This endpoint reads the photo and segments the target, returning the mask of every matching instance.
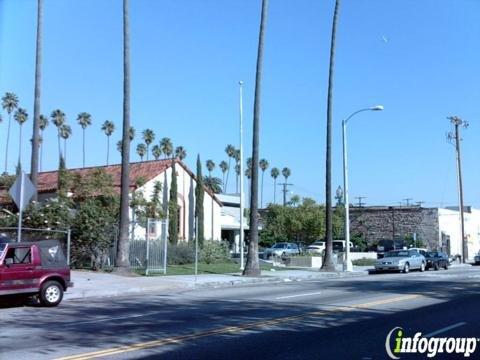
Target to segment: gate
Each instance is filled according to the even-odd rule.
[[[135,270],[144,271],[146,276],[153,273],[162,273],[166,274],[167,266],[168,222],[165,220],[148,219],[146,229],[142,227],[138,228],[134,227],[129,242],[129,258],[130,268]],[[110,263],[113,268],[117,249],[117,238],[111,250],[110,257]]]

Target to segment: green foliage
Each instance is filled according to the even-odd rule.
[[[408,248],[412,247],[423,248],[425,247],[425,242],[421,239],[418,238],[418,235],[416,240],[414,240],[413,235],[409,234],[407,236],[406,234],[404,238],[405,240],[405,244]]]
[[[204,241],[204,205],[203,207],[204,201],[204,188],[202,172],[202,165],[200,159],[200,154],[197,157],[197,172],[196,177],[195,200],[195,215],[197,219],[197,224],[198,242],[201,247]]]
[[[172,172],[169,201],[168,207],[169,215],[168,227],[169,229],[168,233],[169,239],[170,244],[177,244],[178,240],[178,201],[177,178],[175,166],[175,161],[172,161]]]
[[[201,261],[207,264],[218,263],[224,262],[230,259],[228,243],[227,245],[225,242],[211,241],[206,241],[200,251],[200,261]]]
[[[364,234],[360,233],[356,233],[358,234],[352,234],[350,239],[354,246],[360,250],[361,251],[366,251],[368,247],[368,244],[364,236]]]
[[[303,198],[302,203],[294,207],[289,206],[285,207],[279,205],[271,204],[268,207],[263,218],[263,229],[260,233],[260,245],[265,246],[270,246],[276,242],[287,241],[304,242],[308,244],[325,237],[325,207],[316,203],[313,199],[307,198]],[[338,229],[333,233],[337,238],[343,234],[343,214],[336,212],[334,214],[334,222],[338,224]]]
[[[189,244],[185,242],[182,242],[177,244],[168,244],[167,257],[167,263],[170,265],[179,265],[190,264],[194,262],[195,258],[195,251],[193,247]]]

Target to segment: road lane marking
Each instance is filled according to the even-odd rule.
[[[314,292],[316,293],[311,293],[301,294],[285,296],[277,297],[276,300],[292,298],[305,296],[309,296],[318,295],[322,293],[320,292]]]
[[[429,333],[423,336],[426,337],[432,337],[437,335],[448,331],[459,327],[467,324],[465,323],[467,322],[460,322],[455,324],[454,324],[440,329],[430,333]]]
[[[403,301],[413,300],[422,296],[415,294],[411,295],[401,296],[374,301],[366,303],[339,306],[333,309],[316,311],[303,314],[284,317],[232,326],[199,332],[145,342],[129,345],[120,346],[108,349],[58,358],[57,360],[84,360],[114,355],[168,345],[181,343],[187,340],[197,339],[209,336],[222,334],[235,333],[247,330],[269,326],[278,325],[284,323],[316,316],[321,316],[330,314],[336,312],[347,312],[362,309],[368,309],[373,308],[379,305],[383,305]]]

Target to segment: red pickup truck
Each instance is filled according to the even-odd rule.
[[[41,303],[45,306],[57,306],[62,300],[64,291],[65,291],[74,284],[70,281],[70,269],[67,263],[65,255],[59,242],[55,240],[41,240],[43,241],[12,243],[0,243],[0,296],[6,296],[25,297],[38,296]]]

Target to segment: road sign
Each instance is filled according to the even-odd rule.
[[[20,211],[23,211],[36,191],[35,187],[26,174],[22,171],[20,175],[16,179],[9,191],[9,193],[12,198]]]
[[[9,192],[10,195],[19,209],[18,226],[18,234],[17,241],[20,242],[21,240],[22,215],[23,211],[36,191],[36,189],[30,180],[22,170],[20,174],[10,189]]]

